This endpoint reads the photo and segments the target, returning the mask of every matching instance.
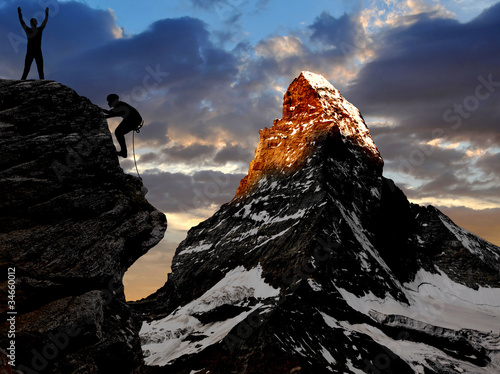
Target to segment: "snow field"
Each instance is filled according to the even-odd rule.
[[[222,305],[235,305],[243,303],[247,299],[252,297],[262,301],[268,298],[273,298],[279,295],[279,291],[266,283],[262,277],[262,267],[260,265],[250,270],[246,270],[243,266],[239,266],[227,273],[225,277],[199,298],[177,309],[168,316],[158,321],[144,322],[139,333],[146,364],[154,366],[163,366],[184,355],[197,353],[209,346],[219,342],[238,324],[259,308],[267,308],[263,301],[234,317],[226,320],[205,324],[201,323],[194,315],[208,312]],[[201,338],[195,343],[188,339],[189,336]]]

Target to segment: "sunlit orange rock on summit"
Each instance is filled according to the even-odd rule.
[[[250,163],[248,175],[242,179],[236,193],[236,198],[252,189],[262,176],[268,173],[285,172],[293,170],[302,163],[311,150],[320,139],[324,139],[328,134],[346,139],[358,147],[360,151],[370,157],[377,166],[382,167],[383,161],[366,125],[358,109],[345,99],[335,87],[322,76],[311,72],[303,71],[290,85],[284,96],[282,119],[275,119],[271,128],[265,128],[259,131],[260,140],[255,152],[254,160]]]

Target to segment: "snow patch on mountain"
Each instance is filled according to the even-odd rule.
[[[260,264],[256,267],[247,271],[243,266],[239,266],[226,274],[224,278],[201,296],[189,303],[179,308],[163,319],[150,322],[144,322],[139,333],[146,364],[163,366],[184,355],[198,353],[210,345],[218,343],[238,324],[256,310],[269,308],[262,300],[278,297],[280,290],[273,287],[266,283],[262,277],[262,268]],[[239,314],[231,318],[204,324],[197,316],[213,311],[224,305],[245,306]],[[247,302],[249,298],[255,298],[260,302],[248,308]],[[193,338],[197,340],[193,345]]]
[[[478,240],[478,237],[466,230],[453,224],[449,218],[442,214],[440,214],[439,218],[443,223],[455,236],[462,244],[463,246],[473,254],[479,256],[483,261],[487,260],[485,255],[491,256],[497,260],[500,258],[500,253],[494,250],[496,247],[487,242],[483,240]]]
[[[337,89],[327,80],[321,75],[306,71],[303,71],[302,74],[309,83],[318,93],[323,109],[327,115],[337,119],[337,123],[342,134],[347,137],[354,137],[350,140],[357,143],[362,147],[369,149],[374,155],[378,154],[378,150],[362,117],[358,109],[343,97]],[[340,106],[348,116],[342,116],[338,119],[338,109]],[[356,125],[352,125],[353,121]]]
[[[498,373],[498,366],[494,363],[485,367],[479,367],[466,361],[455,358],[449,355],[436,347],[426,344],[409,340],[399,340],[391,338],[378,328],[367,324],[351,324],[343,320],[341,324],[346,330],[366,335],[386,348],[386,353],[381,353],[381,360],[389,360],[393,357],[398,356],[408,363],[416,374],[422,374],[426,373],[425,368],[433,368],[438,367],[443,369],[442,373],[453,373],[496,374]]]
[[[351,307],[367,315],[374,311],[389,315],[400,315],[434,325],[457,330],[464,328],[485,332],[500,333],[500,288],[487,288],[481,287],[477,290],[472,289],[453,281],[443,272],[438,269],[438,273],[433,273],[420,269],[411,283],[405,283],[403,290],[411,305],[402,304],[389,295],[384,299],[380,299],[370,292],[361,297],[355,295],[339,287],[337,289]]]
[[[199,243],[197,246],[189,247],[185,249],[181,252],[179,254],[183,255],[191,253],[206,251],[212,247],[212,245],[211,243],[205,244],[202,242],[203,243]]]

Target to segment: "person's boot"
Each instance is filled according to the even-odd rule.
[[[121,151],[117,151],[116,153],[119,157],[120,156],[124,158],[127,158],[127,151],[123,150],[119,150]]]

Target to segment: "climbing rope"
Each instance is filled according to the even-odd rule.
[[[142,179],[139,173],[136,160],[135,151],[135,132],[140,133],[140,129],[143,127],[144,121],[142,121],[140,125],[133,131],[133,150],[134,162],[137,174],[139,178],[142,182]]]

